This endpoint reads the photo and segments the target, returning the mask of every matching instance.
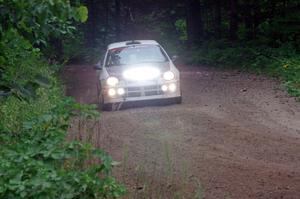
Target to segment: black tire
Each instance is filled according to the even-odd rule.
[[[180,96],[175,98],[175,104],[182,104],[182,91],[180,88]]]
[[[99,84],[97,84],[97,93],[98,103],[97,103],[99,111],[112,111],[113,109],[113,104],[110,103],[106,104],[104,102],[104,98],[101,91],[101,85]]]
[[[102,110],[105,111],[112,111],[112,104],[103,104],[102,106]]]
[[[101,93],[101,88],[98,82],[97,83],[96,87],[97,85],[97,105],[99,110],[102,111],[103,109],[103,97]]]
[[[176,97],[175,100],[175,104],[181,104],[182,102],[182,96],[178,97]]]
[[[182,102],[182,97],[180,96],[181,97],[177,97],[166,99],[163,101],[162,105],[166,105],[181,104]]]
[[[97,93],[98,103],[97,103],[99,111],[111,111],[112,109],[112,104],[104,104],[104,98],[101,91],[101,87],[98,83],[97,86]]]
[[[175,104],[182,104],[182,91],[180,87],[180,96],[175,98]]]

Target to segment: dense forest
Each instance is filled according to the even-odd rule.
[[[299,96],[299,75],[300,9],[300,2],[296,0],[284,0],[244,1],[232,0],[228,1],[216,0],[179,0],[171,1],[165,0],[153,1],[149,0],[145,1],[117,0],[112,1],[90,0],[83,0],[82,3],[87,6],[89,12],[87,22],[78,27],[81,32],[76,41],[69,41],[72,45],[76,42],[77,46],[66,44],[65,53],[76,61],[96,62],[101,58],[101,54],[109,43],[123,40],[142,39],[154,39],[158,41],[167,49],[170,54],[181,54],[180,59],[188,64],[202,64],[223,67],[232,67],[267,73],[273,76],[279,76],[285,80],[285,84],[292,95]]]
[[[99,116],[94,106],[77,104],[73,99],[64,96],[64,91],[58,76],[60,71],[66,63],[97,63],[103,56],[103,52],[109,43],[125,40],[154,39],[161,43],[171,55],[179,55],[180,62],[189,65],[205,65],[211,67],[227,67],[270,75],[279,78],[292,96],[300,97],[300,2],[296,0],[232,0],[228,1],[216,0],[79,0],[72,1],[63,0],[0,0],[0,146],[0,198],[117,198],[125,193],[125,189],[111,175],[112,167],[116,164],[104,151],[94,148],[88,143],[66,141],[68,128],[73,117],[94,118]],[[92,161],[97,164],[87,164]]]
[[[213,0],[169,1],[164,0],[156,1],[126,1],[122,0],[108,1],[99,1],[87,0],[82,2],[89,8],[89,19],[82,29],[84,31],[85,43],[88,47],[98,47],[114,41],[133,39],[156,39],[165,42],[177,43],[193,45],[206,41],[220,39],[226,39],[232,41],[245,41],[258,40],[273,47],[278,47],[285,42],[293,42],[297,47],[299,40],[299,12],[299,1],[240,1],[236,0],[226,1]]]

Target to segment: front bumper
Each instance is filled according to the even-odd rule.
[[[149,100],[164,99],[181,97],[180,85],[180,81],[178,80],[174,80],[172,81],[166,81],[146,82],[142,82],[144,83],[138,82],[123,82],[119,85],[117,87],[104,87],[102,91],[103,101],[104,104],[116,103],[125,102],[141,101],[145,100]],[[124,95],[120,95],[110,96],[108,94],[108,89],[113,88],[117,90],[119,88],[123,88],[125,91]],[[162,85],[169,85],[171,84],[175,84],[176,86],[176,90],[174,91],[162,91]]]

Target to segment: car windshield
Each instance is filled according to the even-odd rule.
[[[143,63],[151,63],[155,62],[156,63],[167,62],[168,60],[166,55],[162,49],[159,46],[155,45],[135,45],[137,46],[132,46],[117,48],[109,50],[107,57],[106,65],[107,67],[114,66],[127,65],[131,65]]]

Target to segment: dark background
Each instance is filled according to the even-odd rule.
[[[98,47],[112,42],[131,39],[155,39],[165,43],[171,43],[175,46],[179,43],[193,45],[209,40],[215,40],[224,39],[232,41],[245,41],[258,40],[262,43],[266,43],[273,47],[277,47],[284,42],[293,42],[297,46],[299,42],[300,14],[299,10],[300,2],[297,0],[232,0],[225,1],[219,0],[154,0],[115,0],[111,1],[101,0],[84,0],[80,2],[87,6],[89,11],[89,17],[87,23],[80,28],[84,34],[86,47]]]

